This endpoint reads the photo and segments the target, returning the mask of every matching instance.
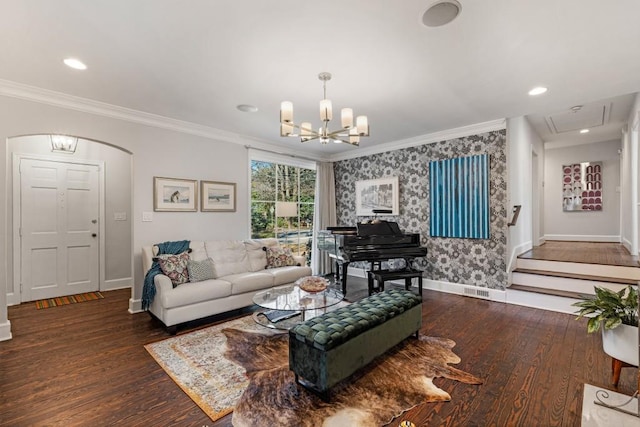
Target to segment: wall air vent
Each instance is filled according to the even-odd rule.
[[[479,288],[466,286],[465,288],[464,286],[464,295],[467,296],[484,299],[490,299],[490,293],[488,289]]]

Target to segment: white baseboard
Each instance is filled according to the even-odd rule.
[[[437,281],[423,278],[423,289],[427,289],[454,294],[479,298],[499,302],[505,302],[505,291],[497,289],[492,289],[470,285],[454,283],[443,281]],[[356,277],[367,278],[366,271],[360,268],[349,268],[348,275]],[[389,282],[399,285],[404,285],[404,280],[394,280]]]
[[[622,241],[623,246],[628,250],[631,255],[635,255],[632,252],[632,243],[627,238],[623,238]]]
[[[10,321],[7,321],[7,322],[0,324],[0,341],[3,341],[12,339],[11,329],[11,325]]]
[[[347,272],[348,276],[351,276],[363,278],[367,278],[367,272],[361,268],[349,267]]]
[[[505,290],[484,288],[472,285],[461,284],[427,279],[423,279],[423,289],[459,295],[484,299],[490,301],[517,305],[540,309],[557,312],[574,314],[576,308],[570,305],[579,300],[569,298],[531,292],[512,290],[508,288]],[[349,269],[349,276],[359,277],[362,278],[366,277],[366,272],[361,269]],[[404,281],[390,281],[403,286]]]
[[[532,241],[527,241],[513,248],[509,261],[507,268],[507,271],[510,272],[517,267],[517,256],[531,249],[532,249]]]
[[[480,287],[472,285],[461,284],[442,281],[438,281],[427,279],[423,279],[423,288],[436,291],[460,295],[474,297],[488,300],[496,302],[506,302],[506,294],[503,290]]]
[[[621,239],[620,235],[570,235],[550,234],[546,234],[544,237],[545,240],[568,241],[575,241],[598,242],[608,242],[619,243]]]
[[[105,280],[100,288],[101,291],[107,291],[120,289],[127,288],[131,288],[133,285],[133,277],[127,277],[125,278],[115,279],[109,280]]]
[[[19,294],[14,292],[10,292],[12,293],[7,293],[7,306],[19,305],[21,303]]]
[[[129,307],[128,311],[131,315],[132,314],[143,312],[141,299],[131,299],[133,298],[129,299]]]

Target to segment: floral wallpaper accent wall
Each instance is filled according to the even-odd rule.
[[[341,161],[334,163],[338,225],[345,226],[353,225],[371,217],[355,217],[355,181],[398,176],[400,191],[400,214],[396,216],[385,216],[381,218],[396,222],[405,233],[420,233],[422,245],[427,247],[427,257],[415,261],[416,267],[426,272],[425,277],[429,279],[496,289],[505,289],[507,282],[506,260],[507,234],[507,210],[506,129],[481,134]],[[488,239],[469,239],[430,237],[429,232],[429,161],[475,155],[489,153],[490,230]]]

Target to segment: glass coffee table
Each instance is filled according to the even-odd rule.
[[[253,297],[253,302],[264,310],[255,311],[252,318],[259,324],[269,328],[287,330],[301,322],[326,312],[328,308],[338,304],[344,299],[344,294],[339,290],[331,286],[320,292],[305,292],[296,283],[283,286],[275,287],[256,293]]]

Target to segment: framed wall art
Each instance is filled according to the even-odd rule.
[[[603,183],[602,178],[603,170],[603,166],[602,162],[581,162],[562,166],[562,186],[563,208],[563,212],[593,212],[602,211],[603,207]]]
[[[179,212],[192,212],[197,211],[197,180],[181,179],[161,177],[154,177],[154,211]]]
[[[397,176],[392,177],[360,181],[356,181],[356,216],[369,216],[376,215],[372,210],[376,209],[392,210],[390,213],[382,213],[377,215],[399,215],[399,181]]]
[[[201,212],[236,212],[236,184],[227,182],[205,181],[201,181]]]
[[[434,161],[429,162],[430,206],[430,235],[437,237],[488,239],[489,235],[490,214],[489,199],[489,158],[487,154]]]

